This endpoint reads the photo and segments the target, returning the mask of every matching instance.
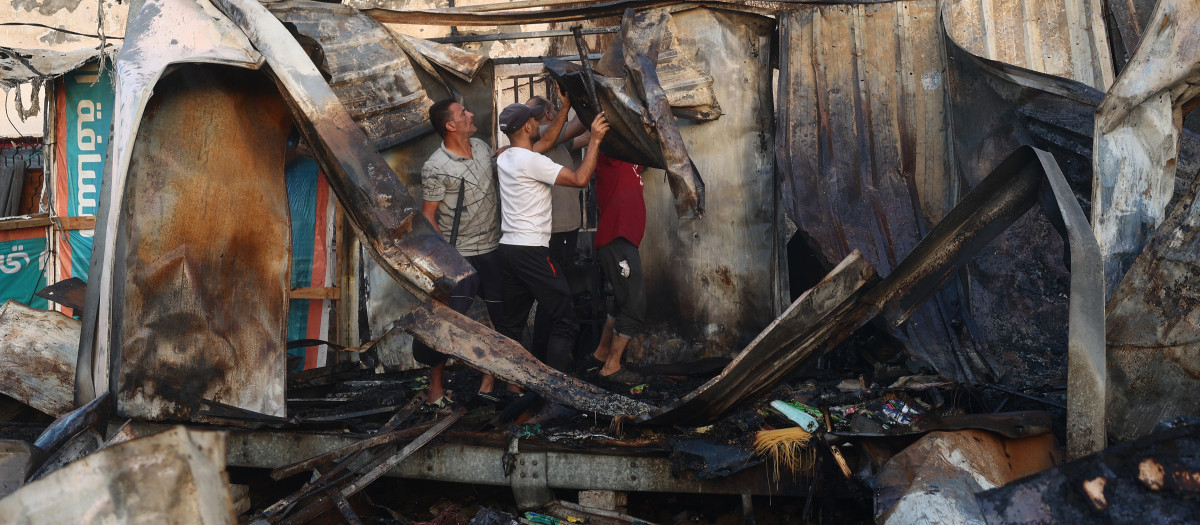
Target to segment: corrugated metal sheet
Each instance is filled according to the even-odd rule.
[[[788,213],[829,268],[857,249],[885,277],[956,201],[959,181],[952,177],[947,147],[946,100],[941,34],[936,0],[920,0],[873,5],[808,5],[780,17],[780,118],[778,155]],[[917,311],[906,327],[891,332],[904,341],[910,353],[948,375],[968,378],[992,376],[990,366],[977,350],[958,308],[962,298],[950,287]]]
[[[408,59],[393,33],[378,22],[355,9],[338,4],[297,0],[265,3],[271,12],[300,35],[315,40],[320,49],[313,60],[327,77],[330,86],[352,117],[364,130],[378,149],[383,149],[432,132],[428,117],[428,109],[433,103],[422,88]]]
[[[1104,0],[947,0],[945,4],[946,26],[949,36],[970,53],[985,58],[1078,81],[1101,90],[1111,85],[1115,77],[1103,12]]]

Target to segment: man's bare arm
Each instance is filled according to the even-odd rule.
[[[422,208],[422,213],[432,225],[435,231],[441,234],[436,218],[437,210],[441,202],[439,201],[432,201],[424,200]]]
[[[556,185],[575,187],[586,187],[595,170],[599,153],[599,147],[610,126],[602,112],[593,122],[591,129],[591,135],[586,155],[577,170],[571,170],[565,167],[561,169],[555,182]]]
[[[557,145],[558,139],[567,120],[571,103],[569,95],[559,86],[559,95],[563,105],[562,109],[556,116],[545,133],[543,133],[538,142],[532,144],[531,150],[538,153],[545,153]]]

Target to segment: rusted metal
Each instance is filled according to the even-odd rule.
[[[672,17],[665,11],[653,10],[636,13],[631,10],[626,12],[616,38],[596,67],[596,72],[604,77],[596,79],[596,93],[600,108],[595,107],[591,97],[580,96],[592,93],[587,72],[572,64],[548,60],[546,64],[552,76],[560,80],[573,97],[573,107],[583,122],[590,122],[601,110],[605,113],[618,140],[606,141],[601,147],[607,155],[623,160],[666,170],[675,198],[676,212],[680,218],[699,218],[704,212],[704,183],[688,152],[671,113],[671,108],[656,71],[660,47],[668,47],[675,32],[667,30]]]
[[[11,300],[0,306],[0,392],[49,415],[57,417],[74,409],[73,391],[80,322],[58,312],[37,310]]]
[[[1150,23],[1155,30],[1146,37],[1097,110],[1091,221],[1100,244],[1105,266],[1106,293],[1110,296],[1153,232],[1166,217],[1175,184],[1182,118],[1200,99],[1200,62],[1194,52],[1200,44],[1200,2],[1193,0],[1162,0],[1156,7]],[[1184,172],[1189,179],[1195,173]]]
[[[470,365],[501,380],[517,384],[536,392],[546,399],[584,411],[610,416],[621,414],[643,414],[653,409],[650,405],[607,391],[551,368],[535,358],[518,343],[501,335],[440,303],[431,302],[420,304],[396,323],[397,329],[408,331],[417,339],[435,349]]]
[[[1157,422],[1165,418],[1200,414],[1200,401],[1195,394],[1200,386],[1200,285],[1195,278],[1200,272],[1200,265],[1195,256],[1200,250],[1200,202],[1196,199],[1200,184],[1199,178],[1193,184],[1191,192],[1181,201],[1152,236],[1115,291],[1107,305],[1106,336],[1108,355],[1108,431],[1114,439],[1123,441],[1147,435]]]
[[[620,15],[627,9],[648,9],[674,6],[683,3],[678,0],[613,0],[601,2],[580,2],[575,5],[559,7],[548,5],[546,9],[525,10],[505,5],[503,9],[473,10],[469,7],[441,9],[413,9],[399,0],[352,0],[348,5],[361,9],[367,14],[385,23],[454,26],[487,26],[581,21]],[[803,1],[767,1],[745,2],[741,0],[718,0],[705,2],[687,3],[693,6],[704,5],[768,16],[773,15],[777,10]],[[889,2],[895,0],[863,0],[857,3]],[[817,0],[813,3],[834,3],[827,0]]]
[[[83,405],[104,391],[116,391],[116,374],[110,374],[111,363],[119,358],[124,317],[125,247],[128,239],[123,230],[122,211],[124,207],[125,189],[137,132],[145,106],[149,100],[155,84],[170,64],[189,60],[255,68],[261,63],[261,57],[240,32],[207,1],[147,0],[130,23],[128,38],[116,63],[119,81],[110,150],[103,179],[94,243],[93,264],[89,271],[87,303],[81,315],[82,327],[79,345],[79,359],[76,371],[76,405]],[[180,27],[187,27],[192,38],[178,39]]]
[[[287,138],[293,124],[287,106],[266,75],[242,69],[184,65],[157,83],[139,125],[127,172],[121,235],[126,236],[122,278],[112,302],[123,303],[119,359],[116,363],[118,412],[123,416],[144,419],[200,420],[200,400],[209,399],[268,416],[285,417],[285,351],[291,254],[288,197],[283,175]]]
[[[394,41],[389,29],[356,9],[338,4],[300,0],[287,0],[263,4],[281,21],[290,26],[300,37],[313,40],[320,50],[313,55],[319,69],[328,76],[328,83],[349,114],[362,128],[377,149],[384,149],[432,132],[427,110],[434,103],[426,94],[402,48]]]
[[[978,494],[977,501],[988,524],[1046,523],[1181,523],[1193,521],[1200,512],[1200,504],[1196,496],[1200,491],[1200,425],[1192,424],[1162,431],[1134,441],[1119,444],[1100,452]]]
[[[174,427],[164,432],[104,449],[23,487],[0,501],[0,515],[6,523],[113,523],[133,521],[148,523],[193,523],[209,525],[236,524],[225,468],[226,444],[224,433]]]

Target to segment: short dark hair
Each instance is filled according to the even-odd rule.
[[[451,98],[442,100],[435,103],[429,110],[429,117],[435,132],[440,136],[445,137],[447,131],[445,124],[451,121],[451,115],[450,106],[458,101]]]
[[[546,98],[538,95],[534,95],[527,101],[527,105],[530,105],[530,107],[542,107],[544,111],[548,111],[554,108],[552,103]]]

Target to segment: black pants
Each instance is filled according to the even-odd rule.
[[[503,271],[503,291],[504,313],[497,327],[500,334],[520,342],[533,302],[537,301],[539,311],[544,309],[550,323],[548,342],[544,350],[534,349],[530,352],[537,358],[555,369],[566,371],[570,365],[571,353],[578,330],[578,325],[573,311],[569,286],[561,268],[552,260],[549,249],[545,247],[518,246],[501,244],[499,250]]]
[[[572,280],[572,275],[575,270],[575,254],[578,237],[578,229],[566,232],[554,233],[550,237],[549,248],[552,259],[567,279],[569,287]],[[549,337],[553,324],[545,310],[541,308],[540,304],[536,311],[532,339],[533,352],[544,355],[549,341]],[[572,289],[572,298],[575,293]]]
[[[597,250],[597,256],[604,273],[614,292],[614,302],[608,314],[615,318],[614,333],[627,338],[631,338],[640,332],[644,323],[647,306],[647,301],[639,249],[623,237],[619,237]]]
[[[465,313],[469,310],[476,296],[483,298],[489,316],[493,324],[497,324],[503,314],[502,272],[499,251],[495,250],[486,254],[464,257],[477,273],[460,282],[452,291],[448,306],[456,312]],[[414,339],[412,351],[414,359],[431,367],[446,362],[447,356]]]

